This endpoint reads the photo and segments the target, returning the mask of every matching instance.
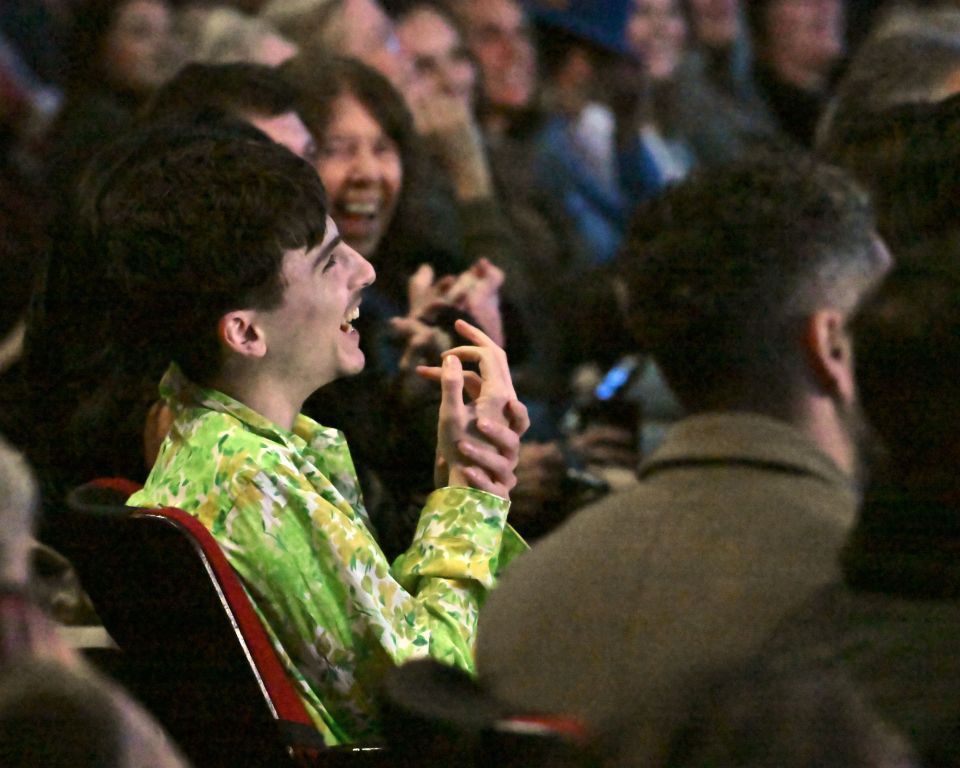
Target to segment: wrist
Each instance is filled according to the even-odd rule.
[[[464,471],[464,467],[459,464],[454,464],[450,466],[446,481],[446,486],[467,487],[473,487],[473,484],[468,476]]]

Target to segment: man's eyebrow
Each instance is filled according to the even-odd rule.
[[[311,269],[316,269],[321,263],[329,258],[332,253],[342,242],[342,237],[338,234],[325,247],[321,249],[314,262]]]

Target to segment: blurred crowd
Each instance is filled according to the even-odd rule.
[[[610,277],[632,210],[697,169],[719,166],[763,148],[810,147],[816,123],[848,59],[846,24],[869,14],[840,2],[628,2],[519,3],[512,0],[413,3],[360,0],[301,2],[17,2],[5,3],[1,20],[3,264],[8,292],[3,326],[13,334],[8,359],[17,361],[3,385],[10,406],[5,425],[57,493],[95,475],[116,474],[142,480],[151,464],[151,438],[141,433],[165,360],[148,361],[131,349],[142,330],[109,275],[106,259],[78,229],[100,173],[114,160],[104,149],[128,132],[178,116],[223,113],[245,120],[317,166],[342,237],[373,263],[379,275],[361,322],[368,365],[361,379],[327,388],[309,406],[322,422],[347,430],[364,479],[368,507],[385,510],[380,526],[388,553],[401,551],[415,519],[417,482],[430,467],[411,467],[411,439],[430,446],[433,425],[418,418],[426,396],[402,374],[443,344],[438,332],[457,312],[469,315],[508,350],[519,393],[534,417],[524,448],[512,514],[533,538],[610,487],[596,466],[632,468],[681,410],[655,369],[624,336]],[[628,405],[594,409],[594,386],[619,362],[634,389]],[[343,386],[360,393],[344,413]],[[392,413],[385,439],[379,428],[387,411]]]
[[[952,312],[959,166],[960,5],[858,0],[119,0],[5,0],[0,7],[0,419],[0,432],[33,465],[43,500],[36,538],[55,549],[69,548],[57,518],[69,490],[97,476],[145,481],[172,420],[156,389],[170,359],[160,327],[189,333],[148,281],[120,274],[101,236],[104,178],[152,149],[150,131],[177,122],[202,132],[246,131],[282,145],[317,169],[339,234],[378,272],[355,322],[367,360],[362,374],[326,385],[306,402],[304,413],[347,434],[378,544],[390,560],[405,551],[433,482],[438,392],[415,373],[457,342],[456,319],[468,318],[506,349],[516,390],[533,423],[520,448],[510,521],[537,551],[492,601],[479,663],[496,695],[520,710],[542,707],[583,717],[625,765],[960,765],[960,699],[938,687],[939,700],[898,708],[899,683],[885,677],[876,693],[872,667],[908,660],[901,676],[960,683],[944,611],[955,612],[956,502],[952,464],[953,397],[942,384],[960,369],[960,356],[936,369],[934,349],[899,372],[931,413],[914,414],[886,383],[901,351],[873,348],[870,430],[897,444],[881,452],[904,470],[870,486],[857,470],[862,457],[826,451],[842,472],[770,497],[784,503],[816,497],[830,483],[851,485],[864,503],[826,498],[823,509],[844,511],[833,535],[797,526],[797,547],[765,541],[735,552],[757,566],[777,551],[780,565],[805,547],[824,561],[817,578],[785,580],[806,585],[761,618],[736,652],[695,635],[738,621],[731,606],[754,605],[750,594],[717,578],[730,603],[705,624],[677,623],[639,591],[609,596],[611,615],[650,611],[666,635],[620,669],[593,658],[563,692],[531,679],[565,680],[568,645],[526,667],[557,627],[534,610],[539,603],[593,627],[589,654],[617,658],[639,629],[579,607],[603,604],[622,575],[601,568],[555,530],[602,552],[631,527],[603,516],[604,503],[647,509],[699,508],[731,491],[692,479],[622,502],[682,458],[660,451],[672,424],[713,411],[760,411],[823,435],[819,400],[800,400],[783,375],[761,379],[783,351],[742,318],[749,304],[770,324],[796,322],[802,311],[735,259],[703,267],[718,252],[815,247],[855,250],[856,215],[836,224],[825,211],[857,195],[831,179],[812,192],[786,172],[762,194],[767,179],[731,171],[757,160],[800,168],[815,157],[844,169],[871,199],[877,248],[921,273],[890,289],[856,333],[916,347],[950,334],[935,324],[902,340],[885,323],[911,300]],[[827,667],[857,680],[797,674],[794,642],[816,623],[865,612],[858,637],[866,645],[895,624],[897,648],[849,670],[832,657]],[[624,569],[641,560],[662,577],[662,598],[675,607],[689,598],[672,569],[690,553],[669,546],[682,524],[651,516],[643,548],[603,559]],[[902,601],[890,615],[835,594],[784,629],[781,620],[833,578],[843,542],[848,584]],[[96,686],[104,708],[122,708],[125,697],[55,646],[74,686]],[[854,278],[825,260],[817,286],[857,284],[857,302],[879,281],[864,260]],[[676,634],[691,645],[684,676],[648,676],[633,668],[644,661],[670,669]],[[831,367],[831,351],[796,380],[828,379],[841,396],[858,388]],[[641,275],[628,264],[637,254],[673,251],[689,258]],[[58,618],[68,624],[96,621],[82,597],[61,599]],[[710,446],[710,461],[775,465],[776,457],[729,458],[731,439]],[[874,561],[902,536],[911,543],[890,574]],[[897,513],[919,488],[924,513],[905,525]],[[774,502],[736,497],[754,525]],[[766,642],[769,667],[734,665]],[[32,486],[0,509],[33,507]],[[830,427],[855,444],[846,411]],[[728,315],[730,295],[764,289]],[[597,702],[584,692],[588,686],[624,692]],[[931,619],[909,601],[945,602]],[[777,217],[781,230],[741,229]],[[909,650],[916,631],[924,637],[922,659]],[[951,510],[948,524],[931,507],[933,497]],[[750,385],[728,373],[744,360]],[[750,438],[776,445],[779,435],[753,431]],[[930,545],[932,564],[909,571]],[[650,677],[649,690],[634,699],[633,684]],[[139,275],[150,275],[151,252],[143,252]],[[776,579],[764,579],[764,594],[779,594]],[[148,716],[131,704],[135,729]],[[691,275],[714,286],[701,296]],[[784,256],[783,275],[801,270]],[[552,589],[528,593],[520,581]],[[933,280],[919,267],[945,270]],[[699,182],[728,172],[725,183]],[[611,535],[590,545],[595,529]]]

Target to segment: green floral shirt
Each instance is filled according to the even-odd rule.
[[[132,506],[176,506],[194,515],[212,532],[243,581],[314,721],[330,745],[375,735],[374,692],[388,666],[425,655],[473,671],[473,648],[479,607],[499,568],[527,546],[506,523],[509,501],[468,488],[441,488],[428,496],[411,547],[390,566],[377,543],[363,504],[353,463],[343,434],[298,415],[292,434],[221,392],[196,387],[172,365],[161,382],[161,393],[175,412],[173,425],[144,488],[128,501]]]

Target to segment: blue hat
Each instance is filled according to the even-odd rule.
[[[625,55],[632,55],[626,40],[626,27],[633,0],[525,0],[525,6],[531,18],[536,22],[550,27],[554,27],[614,53]]]

